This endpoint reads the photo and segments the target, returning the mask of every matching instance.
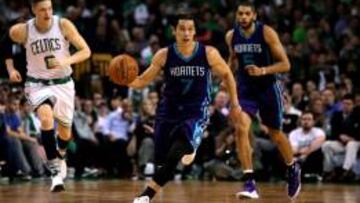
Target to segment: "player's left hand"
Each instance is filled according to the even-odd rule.
[[[245,70],[247,71],[250,76],[262,76],[266,74],[264,73],[266,73],[264,68],[261,68],[257,66],[252,64],[253,65],[249,65],[245,66]]]

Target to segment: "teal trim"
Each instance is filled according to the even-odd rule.
[[[282,123],[281,123],[283,119],[283,107],[281,95],[281,91],[280,87],[279,87],[277,82],[276,81],[274,85],[273,85],[275,92],[275,94],[277,98],[277,103],[279,110],[279,116],[278,114],[280,121],[280,129],[282,129]]]
[[[196,55],[199,49],[199,44],[200,43],[196,42],[195,48],[192,54],[188,57],[184,57],[182,53],[181,55],[181,52],[177,49],[176,44],[175,42],[173,45],[173,47],[177,56],[184,61],[187,62],[191,61]]]

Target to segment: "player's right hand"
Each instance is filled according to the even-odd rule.
[[[9,76],[10,82],[17,83],[21,82],[22,80],[21,74],[16,70],[11,70],[13,71],[9,72]]]

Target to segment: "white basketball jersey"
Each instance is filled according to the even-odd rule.
[[[44,79],[48,79],[61,78],[67,76],[69,76],[72,72],[71,66],[59,68],[51,69],[47,67],[46,59],[53,57],[60,61],[66,57],[70,56],[69,48],[69,44],[68,40],[64,37],[61,31],[60,24],[60,18],[54,15],[52,20],[52,24],[49,30],[45,32],[39,32],[35,25],[35,17],[27,22],[27,40],[25,44],[26,51],[27,67],[27,75],[35,78]]]

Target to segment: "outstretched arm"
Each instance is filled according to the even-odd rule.
[[[146,70],[144,73],[139,76],[132,82],[128,85],[128,86],[132,88],[139,89],[143,88],[146,86],[156,78],[160,73],[162,69],[162,68],[165,64],[165,63],[167,56],[168,49],[166,48],[162,48],[155,54],[150,65]]]

